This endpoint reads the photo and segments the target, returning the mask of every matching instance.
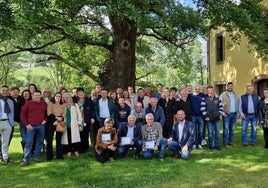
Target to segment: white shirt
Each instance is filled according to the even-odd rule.
[[[105,100],[101,99],[99,101],[100,117],[101,118],[106,118],[110,117],[110,114],[108,104],[108,99]]]
[[[0,115],[0,119],[8,119],[8,117],[7,113],[4,113],[5,105],[5,104],[4,100],[0,99],[1,106],[2,112]]]
[[[185,126],[185,121],[184,121],[180,123],[179,123],[178,127],[179,135],[179,142],[181,142],[183,132],[184,124]]]

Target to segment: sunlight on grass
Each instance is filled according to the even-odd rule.
[[[247,169],[244,170],[249,172],[260,171],[265,171],[266,170],[267,171],[268,170],[268,166],[266,165],[265,167],[262,163],[262,165],[256,165],[255,163],[255,165]]]
[[[29,166],[25,167],[21,167],[22,157],[22,151],[20,145],[20,139],[18,131],[16,126],[15,135],[11,144],[10,155],[12,162],[7,165],[0,164],[0,187],[9,187],[22,188],[32,186],[36,188],[78,187],[85,188],[91,187],[102,188],[111,188],[116,187],[129,188],[175,188],[216,187],[218,188],[223,187],[246,188],[267,187],[268,183],[267,173],[268,169],[268,150],[263,150],[263,142],[261,137],[258,138],[258,147],[250,147],[243,148],[239,146],[224,148],[220,151],[209,151],[205,146],[203,150],[193,150],[190,160],[172,159],[172,153],[167,150],[164,162],[159,162],[157,152],[152,159],[146,160],[142,158],[139,160],[134,160],[131,155],[126,158],[116,157],[116,162],[112,163],[108,162],[103,164],[97,162],[92,151],[83,154],[78,158],[73,157],[62,160],[53,160],[47,163],[45,154],[43,154],[43,162],[39,163],[32,160]],[[238,144],[241,136],[239,131],[235,141]],[[259,129],[259,136],[261,134]]]

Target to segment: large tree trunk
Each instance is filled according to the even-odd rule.
[[[137,33],[137,28],[134,22],[127,19],[120,20],[110,17],[110,21],[112,26],[113,32],[113,41],[110,58],[105,65],[104,69],[99,74],[100,78],[102,81],[103,86],[109,89],[115,89],[119,86],[126,88],[129,86],[135,87],[135,77],[136,79],[135,72],[136,64],[135,49]]]

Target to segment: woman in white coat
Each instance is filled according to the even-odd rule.
[[[72,155],[73,152],[76,157],[80,156],[79,155],[78,148],[79,150],[79,144],[81,140],[80,138],[79,127],[82,123],[82,116],[78,106],[79,105],[75,103],[74,104],[71,96],[69,93],[65,93],[62,98],[63,102],[67,107],[66,115],[64,119],[66,122],[67,126],[67,130],[62,136],[62,144],[67,145],[66,149],[67,155],[69,157],[73,156]]]

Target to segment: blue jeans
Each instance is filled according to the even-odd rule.
[[[162,138],[160,141],[159,150],[159,158],[164,158],[164,154],[167,146],[167,140],[166,138]],[[153,154],[154,154],[154,150],[148,149],[144,152],[144,157],[145,159],[152,158]]]
[[[256,116],[254,115],[246,115],[246,118],[242,120],[242,144],[248,144],[247,135],[248,129],[248,125],[250,121],[251,124],[251,144],[256,144],[257,138],[257,124],[258,120]]]
[[[204,127],[204,120],[202,116],[193,116],[191,117],[193,126],[195,131],[196,139],[195,144],[198,145],[200,144],[201,145],[203,135]]]
[[[19,124],[21,138],[21,140],[22,138],[21,143],[25,144],[26,142],[26,135],[27,129],[25,125],[21,122]]]
[[[126,155],[130,147],[136,147],[135,154],[135,156],[139,156],[140,153],[142,148],[143,143],[142,140],[139,140],[135,142],[134,145],[130,145],[120,146],[118,148],[118,153],[122,155]]]
[[[220,147],[220,122],[218,121],[209,121],[207,122],[208,130],[209,145],[210,149],[211,149],[215,148]]]
[[[172,151],[173,154],[177,155],[180,153],[178,152],[182,150],[181,144],[179,142],[173,141],[169,144],[168,143],[168,147],[170,151]],[[189,159],[190,157],[190,153],[192,153],[188,150],[187,152],[183,153],[181,151],[181,158],[184,159]]]
[[[35,147],[34,158],[39,158],[41,155],[41,150],[43,146],[45,130],[45,126],[44,124],[40,124],[40,125],[33,126],[33,130],[27,130],[26,135],[26,143],[24,152],[24,156],[23,161],[25,162],[29,162],[31,157],[31,151],[33,143],[34,137],[36,134],[36,145]]]
[[[237,119],[237,114],[235,113],[231,113],[229,114],[225,117],[223,119],[223,144],[232,144],[234,139],[234,132],[235,126]]]

